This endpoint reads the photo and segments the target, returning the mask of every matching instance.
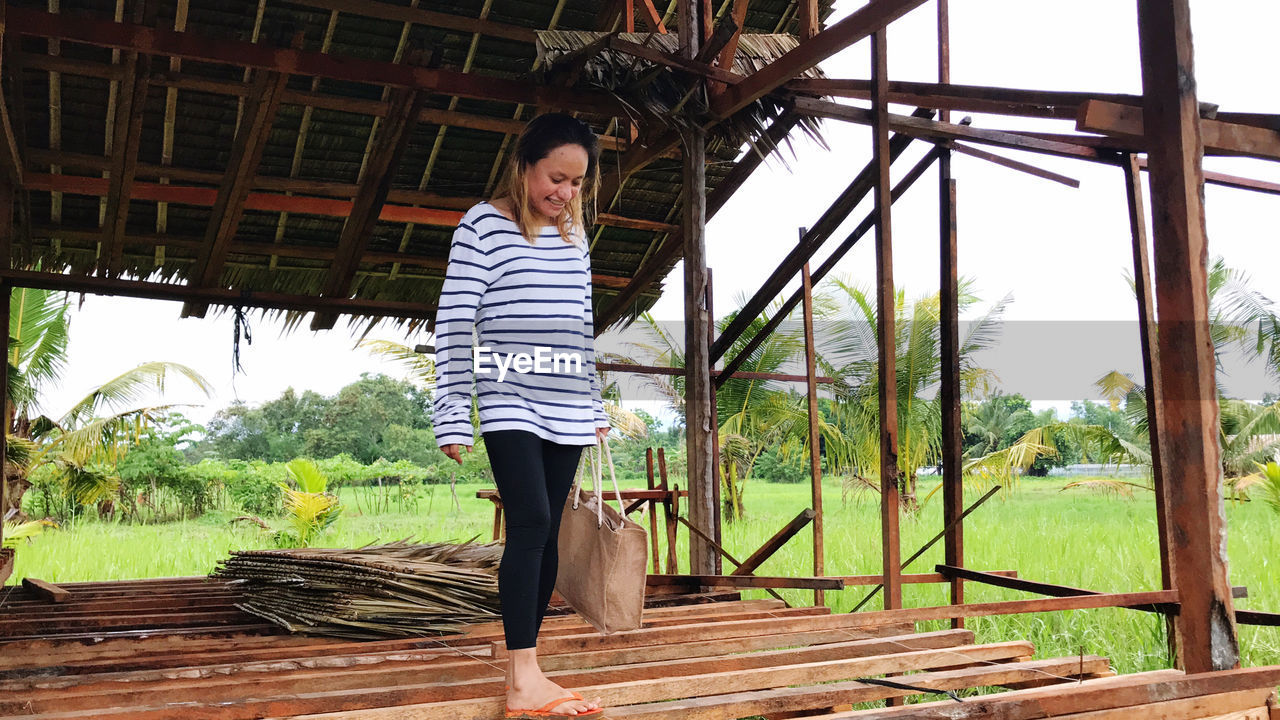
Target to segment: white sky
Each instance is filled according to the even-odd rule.
[[[957,154],[960,274],[973,278],[985,306],[1012,292],[1007,320],[1132,320],[1137,312],[1123,275],[1132,265],[1122,179],[1119,169],[999,149],[1001,153],[1080,179],[1078,191]],[[280,325],[251,317],[255,343],[241,348],[246,374],[231,380],[231,318],[180,320],[180,304],[88,296],[73,315],[69,366],[63,387],[48,394],[47,412],[61,413],[93,386],[145,360],[171,360],[193,366],[217,386],[217,395],[207,401],[172,387],[168,401],[204,403],[186,412],[200,422],[236,398],[252,403],[268,401],[290,386],[330,394],[367,372],[400,373],[354,347],[354,338],[341,329],[317,334],[303,328],[281,338]],[[1140,93],[1135,1],[1081,0],[1068,4],[1014,0],[952,1],[952,82],[1031,89]],[[794,174],[774,162],[755,174],[708,226],[708,258],[715,275],[715,306],[722,315],[755,290],[797,239],[797,227],[811,225],[870,158],[870,129],[827,120],[823,126],[830,153],[802,140],[796,143],[798,159],[788,161]],[[1280,94],[1264,72],[1277,64],[1274,29],[1280,26],[1280,4],[1272,0],[1191,0],[1199,97],[1231,111],[1280,113]],[[1206,186],[1210,253],[1251,274],[1254,288],[1280,301],[1279,197]],[[912,297],[937,290],[937,175],[931,172],[893,206],[894,278]],[[893,25],[889,33],[890,77],[896,80],[936,81],[934,5],[929,2]],[[869,77],[869,43],[863,42],[822,64],[829,77]],[[836,268],[865,286],[874,283],[874,243],[868,235]],[[1280,165],[1209,157],[1206,168],[1280,182]],[[653,310],[661,320],[682,318],[682,268],[678,265],[666,281],[667,292]],[[974,115],[974,127],[1068,131],[1069,123]],[[1096,347],[1044,347],[1044,357],[1064,367],[1086,366]],[[895,166],[895,179],[927,149],[918,141]],[[411,343],[428,341],[386,329],[373,336]],[[870,210],[869,200],[834,237],[841,238]],[[1035,398],[1060,407],[1077,395]],[[837,19],[862,4],[839,0]],[[1005,378],[1017,392],[1014,370]]]

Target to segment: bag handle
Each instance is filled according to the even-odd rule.
[[[593,484],[593,489],[596,499],[596,510],[598,527],[602,527],[604,522],[603,511],[604,499],[601,492],[604,460],[608,462],[611,480],[615,490],[615,496],[619,504],[620,512],[625,512],[625,507],[616,478],[616,474],[608,441],[601,440],[595,448],[589,448],[584,454],[583,462],[580,463],[571,491],[572,501],[572,509],[577,510],[579,506],[579,490],[581,486],[582,474],[585,465],[589,464],[591,468],[591,477]]]

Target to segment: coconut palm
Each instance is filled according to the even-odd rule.
[[[879,478],[878,315],[874,293],[838,278],[832,284],[841,307],[834,320],[826,322],[820,345],[820,366],[825,374],[836,378],[835,420],[848,442],[828,446],[828,461],[862,478]],[[899,488],[905,509],[915,508],[917,468],[935,464],[941,450],[941,377],[940,296],[936,293],[909,302],[901,289],[895,297],[895,338]],[[994,344],[1000,332],[1000,318],[1011,299],[1006,297],[969,325],[960,345],[960,391],[969,396],[989,393],[995,375],[974,363],[974,354]],[[970,281],[960,283],[959,306],[961,313],[979,301],[970,291]]]
[[[163,393],[168,379],[174,374],[185,379],[207,395],[212,394],[212,386],[199,373],[184,365],[168,362],[149,362],[120,374],[97,387],[56,419],[37,412],[37,402],[44,391],[58,384],[66,365],[69,324],[68,305],[64,294],[44,290],[14,289],[10,300],[10,341],[8,359],[9,395],[7,405],[8,453],[5,464],[6,504],[0,513],[21,508],[21,497],[29,485],[27,477],[36,466],[51,465],[65,488],[83,503],[108,499],[119,481],[113,470],[114,464],[167,407],[136,405],[156,392]]]

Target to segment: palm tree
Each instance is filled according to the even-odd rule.
[[[168,406],[134,407],[139,401],[163,390],[171,373],[183,377],[207,395],[212,395],[212,386],[199,373],[184,365],[168,362],[147,362],[99,385],[57,419],[36,412],[37,403],[43,391],[57,384],[66,366],[69,331],[69,308],[64,294],[46,290],[14,289],[10,300],[7,417],[9,449],[5,464],[6,504],[0,514],[21,509],[21,499],[29,485],[28,474],[38,466],[52,464],[66,491],[84,504],[108,498],[120,482],[111,467]]]
[[[838,278],[833,282],[841,307],[834,319],[823,324],[829,329],[821,338],[820,365],[825,374],[836,378],[835,419],[848,443],[828,444],[828,461],[861,477],[879,477],[878,315],[874,293]],[[935,464],[941,449],[941,396],[940,296],[936,292],[909,303],[900,289],[895,298],[895,345],[898,424],[898,458],[899,488],[905,509],[916,507],[916,469]],[[1006,297],[969,325],[960,347],[962,395],[989,393],[995,375],[974,363],[974,354],[993,345],[1000,331],[1000,318],[1011,298]],[[959,306],[961,313],[979,300],[970,291],[971,282],[965,281],[960,285]]]

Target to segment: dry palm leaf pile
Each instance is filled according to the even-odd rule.
[[[502,544],[412,544],[403,542],[352,549],[298,549],[238,551],[221,563],[212,576],[233,582],[246,598],[236,607],[296,632],[356,638],[419,636],[456,632],[465,624],[489,621],[498,617],[497,573],[502,551]]]

